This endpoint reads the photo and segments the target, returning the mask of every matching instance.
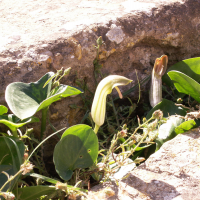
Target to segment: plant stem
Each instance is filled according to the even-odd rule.
[[[123,157],[122,162],[122,163],[134,153],[137,147],[139,147],[139,146],[144,140],[147,136],[149,132],[147,131],[142,138],[138,144],[136,145],[134,149],[131,149],[131,152],[129,154],[128,153],[126,157]],[[114,171],[118,168],[122,166],[119,165],[116,166],[116,167],[112,169]],[[123,145],[122,148],[124,147]],[[124,153],[124,148],[123,151]],[[121,165],[123,166],[125,165]]]
[[[101,127],[96,124],[95,125],[94,131],[97,135],[97,133],[99,129]]]
[[[139,95],[137,105],[139,103],[140,99],[140,95],[141,89],[140,88],[140,84],[137,74],[137,70],[135,69],[137,79],[139,88]]]
[[[13,129],[12,132],[13,136],[18,138],[17,128],[15,129]]]
[[[130,138],[134,135],[135,135],[136,132],[142,127],[149,123],[153,118],[152,116],[151,118],[144,123],[139,125],[135,130],[133,134],[124,142],[123,141],[123,145],[122,143],[118,148],[115,149],[117,150],[123,146],[130,140],[132,139]]]
[[[148,130],[145,134],[144,132],[144,135],[140,141],[139,143],[138,141],[138,143],[133,150],[132,148],[131,151],[127,156],[127,158],[131,156],[129,155],[132,155],[135,151],[138,146],[139,148],[139,146],[144,140],[147,136],[149,132]]]
[[[99,51],[100,45],[97,46],[97,48],[96,59],[98,62],[99,55]]]
[[[0,193],[6,185],[11,181],[15,179],[22,171],[22,169],[20,169],[15,175],[10,177],[4,184],[0,189]]]
[[[37,145],[37,147],[32,151],[27,160],[27,163],[31,157],[36,150],[47,140],[54,135],[57,134],[65,129],[67,127],[65,127],[52,134],[46,138],[41,142]]]
[[[45,107],[47,108],[42,109],[42,118],[41,125],[41,129],[40,142],[42,140],[44,133],[46,129],[46,124],[47,114],[49,107]]]

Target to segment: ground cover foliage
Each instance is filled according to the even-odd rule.
[[[152,77],[147,77],[143,80],[138,80],[138,84],[122,94],[118,86],[128,85],[132,80],[118,75],[101,74],[101,65],[98,58],[101,45],[103,45],[102,37],[98,37],[96,47],[97,55],[93,62],[94,68],[94,74],[97,88],[95,94],[89,90],[86,83],[82,80],[77,78],[76,83],[79,87],[71,86],[60,84],[62,77],[67,76],[70,72],[69,68],[65,70],[61,69],[56,72],[49,72],[42,77],[37,82],[26,84],[28,83],[14,82],[7,86],[5,93],[6,102],[13,114],[8,114],[8,108],[2,105],[0,107],[0,122],[7,127],[7,131],[0,133],[0,198],[5,199],[17,199],[21,200],[36,199],[76,199],[77,195],[83,199],[87,199],[87,193],[91,186],[106,181],[111,180],[117,182],[122,179],[127,177],[129,173],[133,169],[161,147],[163,143],[178,135],[198,126],[200,114],[199,106],[200,100],[200,58],[193,58],[181,61],[166,69],[166,73],[161,73],[155,68],[159,65],[163,71],[163,66],[167,65],[167,56],[163,56],[156,61],[154,66],[155,72],[160,74],[159,81],[156,82],[159,95],[155,96],[160,98],[152,109],[149,104],[140,104],[140,96],[137,102],[133,102],[129,96],[132,91],[140,90],[140,86],[148,81]],[[46,129],[46,123],[49,122],[53,130],[55,130],[48,118],[48,111],[51,104],[63,98],[76,95],[80,95],[83,101],[83,108],[85,115],[79,124],[56,131],[45,139],[43,136]],[[42,155],[40,150],[45,141],[56,134],[59,138],[59,142],[56,145],[53,154],[53,161],[58,175],[55,177],[47,177],[45,173],[45,164],[42,160]],[[33,115],[41,110],[42,111],[41,128],[41,135],[39,139],[34,137],[32,128],[27,128],[26,124],[39,122],[38,118]],[[110,94],[115,87],[120,97],[114,98]],[[113,192],[109,188],[106,191],[108,196],[112,196]],[[71,109],[76,109],[78,105],[70,105]],[[153,77],[151,82],[155,81]],[[124,101],[119,99],[123,97]],[[58,133],[62,133],[61,137]]]

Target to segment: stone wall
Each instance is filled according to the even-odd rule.
[[[89,194],[89,199],[94,200],[99,200],[97,199],[106,200],[106,199],[113,200],[125,200],[131,200],[199,200],[200,178],[200,139],[199,128],[179,135],[173,139],[167,142],[162,146],[160,150],[150,156],[146,162],[142,164],[130,173],[130,176],[124,180],[120,181],[117,186],[115,183],[111,182],[106,183],[93,187]],[[112,197],[107,196],[105,191],[109,188],[114,192]]]

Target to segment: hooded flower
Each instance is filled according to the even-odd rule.
[[[130,84],[129,83],[133,81],[125,77],[117,75],[110,75],[102,80],[99,84],[96,90],[91,110],[91,114],[92,118],[95,123],[95,132],[96,134],[98,130],[101,125],[103,125],[105,119],[106,105],[106,99],[107,95],[111,93],[114,86],[119,94],[120,98],[122,98],[122,95],[118,87],[117,86]]]
[[[152,71],[151,83],[149,96],[150,104],[153,107],[162,101],[162,77],[165,73],[167,68],[168,59],[167,55],[164,55],[159,58],[156,59],[153,70]]]

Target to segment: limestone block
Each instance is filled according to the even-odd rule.
[[[98,195],[104,200],[108,199],[110,200],[114,199],[125,200],[123,199],[132,200],[130,199],[139,200],[151,200],[149,199],[158,200],[199,200],[200,180],[200,138],[199,127],[186,133],[180,134],[173,139],[167,142],[162,146],[160,150],[153,154],[142,164],[131,172],[128,178],[120,182],[118,186],[112,182],[104,183],[104,184],[93,187],[89,194],[89,199],[98,199]],[[110,188],[115,195],[109,198],[105,193],[105,188]]]

